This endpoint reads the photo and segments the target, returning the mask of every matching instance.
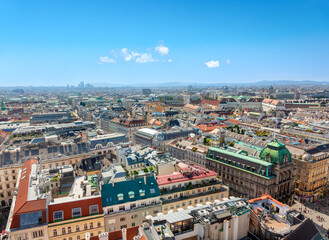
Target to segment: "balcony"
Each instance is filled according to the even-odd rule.
[[[157,203],[153,203],[145,205],[137,206],[133,208],[129,209],[121,210],[115,212],[105,213],[104,216],[113,215],[117,214],[126,213],[124,214],[138,211],[141,211],[141,209],[146,210],[156,207],[157,204],[160,208],[161,207],[160,202]]]
[[[222,184],[222,181],[216,180],[215,181],[211,181],[194,185],[189,185],[185,187],[178,187],[173,189],[167,190],[169,189],[160,189],[160,194],[162,195],[174,193],[190,190],[196,189],[204,187],[214,186],[215,185]]]
[[[178,198],[166,199],[162,199],[162,204],[166,204],[175,202],[179,201],[192,199],[203,196],[206,196],[218,193],[223,193],[229,190],[228,189],[228,188],[221,186],[220,188],[213,190],[208,191],[195,194],[191,195],[183,196],[183,195],[176,197]],[[205,200],[204,202],[206,202]]]

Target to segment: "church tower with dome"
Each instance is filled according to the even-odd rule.
[[[276,189],[274,197],[276,198],[280,198],[284,201],[289,201],[292,196],[292,194],[294,187],[294,174],[295,176],[294,164],[292,160],[292,155],[288,149],[287,149],[285,144],[281,143],[277,140],[273,141],[275,142],[268,143],[266,147],[261,151],[259,157],[264,161],[269,162],[273,164],[273,172],[276,177],[275,181]]]

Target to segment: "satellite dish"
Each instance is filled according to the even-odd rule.
[[[191,138],[195,137],[195,134],[193,133],[191,133],[189,134]]]

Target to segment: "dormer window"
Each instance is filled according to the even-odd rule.
[[[131,191],[127,194],[129,194],[129,198],[134,198],[135,197],[135,193],[132,191]]]
[[[124,195],[121,193],[117,195],[119,201],[122,201],[124,199]]]
[[[143,189],[139,190],[140,197],[141,196],[145,196],[145,190],[141,190]]]

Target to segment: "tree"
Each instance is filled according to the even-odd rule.
[[[228,145],[231,147],[235,146],[234,145],[234,144],[231,140],[231,143],[230,141]]]

